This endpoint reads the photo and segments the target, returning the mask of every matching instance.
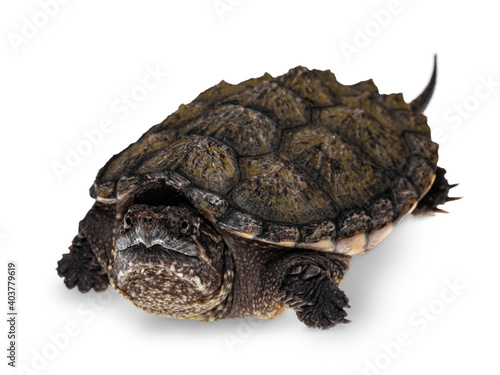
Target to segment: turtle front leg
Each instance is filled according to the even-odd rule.
[[[344,308],[349,307],[346,295],[339,289],[338,285],[349,265],[351,258],[330,254],[311,254],[305,259],[301,256],[293,260],[285,272],[282,284],[282,292],[284,292],[284,306],[293,308],[296,312],[298,319],[309,327],[325,329],[332,327],[337,324],[348,322]]]
[[[57,271],[59,276],[64,278],[64,282],[67,287],[71,289],[77,286],[81,292],[86,292],[93,288],[95,291],[104,291],[110,283],[105,268],[111,257],[111,252],[113,244],[114,229],[116,225],[115,213],[112,209],[103,204],[96,202],[79,225],[79,232],[73,240],[69,253],[63,255],[62,259],[58,263]]]
[[[61,259],[58,263],[57,271],[59,276],[64,278],[64,283],[70,290],[77,285],[80,292],[87,292],[93,288],[97,291],[103,291],[107,288],[109,281],[106,273],[102,268],[95,256],[87,239],[79,233],[73,240],[69,253],[63,255]]]

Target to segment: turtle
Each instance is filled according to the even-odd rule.
[[[354,256],[369,251],[385,238],[408,213],[423,215],[443,211],[438,206],[456,198],[448,197],[451,186],[445,177],[446,171],[438,166],[438,145],[432,141],[424,110],[431,99],[436,83],[437,65],[435,57],[431,80],[416,99],[407,104],[401,94],[381,95],[371,79],[347,86],[339,83],[332,71],[312,70],[299,66],[276,78],[268,74],[233,85],[222,81],[148,130],[134,143],[112,157],[99,171],[89,193],[95,202],[82,221],[69,249],[58,262],[57,271],[68,288],[78,287],[81,292],[105,290],[109,284],[137,307],[149,313],[172,318],[211,321],[219,319],[253,317],[272,320],[290,307],[306,326],[324,329],[346,322],[348,299],[339,286]]]

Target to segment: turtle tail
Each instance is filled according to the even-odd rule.
[[[410,103],[411,108],[416,112],[422,113],[425,110],[431,99],[435,88],[436,83],[437,71],[437,55],[434,55],[434,66],[430,81],[429,82],[423,92],[416,98]]]

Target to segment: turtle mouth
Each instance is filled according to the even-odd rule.
[[[186,256],[182,253],[172,249],[159,245],[146,246],[144,243],[138,243],[123,250],[119,250],[115,259],[115,267],[130,269],[140,267],[151,267],[160,266],[173,271],[173,267],[170,265],[181,264],[187,266],[196,263],[198,258],[191,256]]]
[[[118,281],[122,286],[128,278],[134,274],[141,274],[148,270],[153,270],[157,274],[169,275],[169,277],[182,277],[184,269],[196,268],[197,264],[197,258],[191,257],[186,257],[179,253],[167,249],[160,245],[154,245],[150,247],[140,243],[123,250],[118,251],[114,264],[113,271]]]
[[[119,258],[123,258],[128,260],[129,262],[133,262],[139,264],[145,261],[152,265],[163,265],[165,260],[167,259],[166,254],[167,249],[161,245],[153,245],[149,247],[144,244],[140,243],[129,247],[118,252]]]
[[[167,232],[159,236],[157,232],[149,235],[137,230],[136,233],[132,233],[128,235],[122,235],[117,238],[116,245],[119,254],[125,255],[126,254],[138,252],[140,254],[144,253],[145,254],[156,253],[158,250],[164,253],[167,251],[172,251],[184,254],[185,255],[193,257],[199,255],[199,249],[191,245],[181,241],[177,241],[169,236]]]

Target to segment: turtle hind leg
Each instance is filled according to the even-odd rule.
[[[326,329],[335,326],[336,324],[350,322],[345,318],[347,314],[343,308],[348,307],[348,299],[343,292],[339,289],[334,281],[330,272],[326,271],[315,265],[298,266],[290,271],[284,280],[284,288],[286,292],[285,302],[287,306],[294,309],[299,320],[303,322],[307,327]]]
[[[450,185],[445,177],[446,170],[437,166],[435,181],[425,196],[421,199],[412,213],[412,214],[417,216],[422,215],[431,215],[435,212],[447,213],[448,212],[437,207],[449,201],[460,199],[459,197],[450,197],[448,196],[450,189],[458,185],[458,184]]]
[[[93,288],[97,291],[104,291],[110,283],[106,273],[98,262],[86,237],[82,237],[79,233],[73,240],[69,253],[65,254],[58,262],[57,272],[59,276],[64,278],[64,283],[70,290],[77,285],[80,292],[87,292]]]

